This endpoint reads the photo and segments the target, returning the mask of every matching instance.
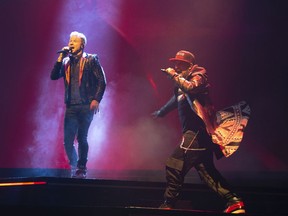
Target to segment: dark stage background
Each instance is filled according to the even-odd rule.
[[[1,139],[0,166],[1,170],[12,170],[8,175],[18,176],[30,175],[22,171],[32,169],[43,170],[36,175],[46,175],[47,170],[64,170],[68,168],[63,146],[62,124],[64,111],[63,80],[51,81],[49,75],[57,56],[56,52],[68,43],[70,32],[76,30],[86,34],[88,41],[85,51],[98,54],[107,77],[107,89],[100,107],[100,112],[94,118],[89,135],[90,147],[88,169],[96,172],[95,178],[133,179],[149,181],[164,181],[164,162],[179,140],[181,133],[176,112],[169,114],[166,118],[154,120],[150,114],[166,102],[171,96],[172,82],[161,73],[160,68],[169,67],[168,59],[181,49],[189,50],[195,54],[199,65],[206,67],[212,86],[212,95],[216,108],[220,109],[245,99],[250,104],[252,115],[247,127],[244,138],[239,150],[231,157],[216,161],[216,165],[228,179],[251,183],[256,185],[266,182],[274,186],[286,187],[288,166],[287,117],[287,100],[286,91],[288,20],[286,1],[268,0],[129,0],[0,0],[1,76],[0,82],[1,106]],[[196,172],[192,171],[189,175],[194,176]]]

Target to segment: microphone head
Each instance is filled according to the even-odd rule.
[[[57,51],[57,53],[61,53],[66,54],[70,53],[72,51],[73,47],[72,47],[68,49],[65,49]]]
[[[66,50],[60,50],[56,52],[59,53],[63,53],[64,54],[69,52]]]

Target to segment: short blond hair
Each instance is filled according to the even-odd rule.
[[[82,43],[85,47],[87,43],[87,39],[86,36],[82,33],[75,31],[74,31],[70,33],[70,37],[75,36],[79,37],[80,39],[81,37]]]

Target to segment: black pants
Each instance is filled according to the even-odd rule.
[[[66,107],[65,115],[64,120],[64,144],[65,150],[71,166],[75,167],[77,166],[86,167],[87,160],[88,154],[88,150],[89,148],[87,138],[90,125],[93,119],[94,112],[90,110],[90,105],[71,105]],[[74,145],[75,138],[77,138],[78,144],[78,156],[76,149]]]
[[[211,150],[211,146],[216,144],[211,143],[211,139],[205,131],[200,131],[196,132],[190,131],[186,131],[183,135],[182,141],[172,154],[168,159],[166,163],[166,174],[167,186],[164,195],[164,199],[168,202],[172,204],[176,202],[181,191],[184,181],[184,179],[189,170],[194,167],[198,173],[202,181],[210,188],[214,191],[221,197],[228,201],[234,197],[236,197],[235,193],[232,192],[230,187],[224,178],[215,167],[213,159],[213,151]]]

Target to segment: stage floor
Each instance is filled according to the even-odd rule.
[[[217,196],[202,184],[185,184],[179,201],[175,210],[163,210],[157,208],[161,203],[165,186],[164,182],[131,181],[125,180],[83,179],[79,179],[52,177],[36,177],[30,178],[26,177],[0,178],[0,204],[2,209],[6,209],[11,213],[18,211],[32,215],[48,215],[61,213],[63,215],[74,213],[99,215],[99,213],[105,213],[105,215],[121,215],[125,216],[140,215],[217,215],[228,215],[222,213],[225,205]],[[287,211],[288,189],[255,187],[236,187],[235,189],[243,198],[246,205],[246,215],[274,215],[272,216],[288,215]]]

